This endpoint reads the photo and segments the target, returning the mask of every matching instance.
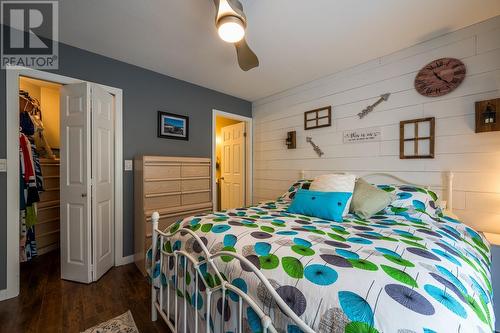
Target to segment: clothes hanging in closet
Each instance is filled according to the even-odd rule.
[[[51,148],[44,134],[44,128],[42,120],[38,114],[33,114],[35,115],[30,115],[32,123],[34,124],[34,132],[33,136],[36,149],[40,157],[55,159],[56,157]]]
[[[26,198],[27,207],[39,201],[40,201],[37,185],[35,170],[35,162],[34,158],[36,157],[38,161],[38,156],[33,154],[32,146],[28,138],[22,132],[20,135],[20,147],[22,172],[23,177],[27,191]]]
[[[37,208],[36,203],[40,201],[40,197],[39,193],[44,190],[42,173],[37,148],[34,143],[35,141],[33,137],[36,133],[37,126],[33,123],[32,115],[24,110],[20,115],[19,158],[20,156],[20,251],[20,261],[22,262],[31,260],[37,255],[37,251],[35,231],[35,226],[37,222]]]

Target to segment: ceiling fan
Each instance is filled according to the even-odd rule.
[[[245,31],[247,22],[246,17],[243,11],[243,7],[239,0],[213,0],[216,7],[216,19],[215,21],[219,36],[223,40],[234,45],[236,49],[238,64],[242,70],[246,71],[259,66],[259,61],[255,53],[249,47],[245,39]]]

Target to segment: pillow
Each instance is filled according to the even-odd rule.
[[[362,179],[358,179],[356,182],[350,207],[350,211],[363,218],[367,219],[371,217],[384,209],[394,201],[394,195],[372,185]]]
[[[295,197],[287,210],[289,213],[305,215],[338,222],[343,222],[343,212],[348,200],[351,198],[352,194],[345,192],[323,192],[300,189],[296,192]]]
[[[305,179],[303,180],[299,180],[290,186],[290,187],[287,192],[286,192],[281,196],[278,199],[278,201],[289,201],[293,200],[296,193],[298,189],[309,189],[312,180],[309,180]]]
[[[442,211],[438,203],[438,197],[436,193],[430,190],[411,185],[376,185],[381,189],[387,192],[395,195],[395,199],[385,210],[385,214],[410,214],[418,212],[427,214],[432,217],[440,216],[442,215]]]
[[[311,184],[309,189],[314,191],[331,192],[344,192],[351,193],[351,197],[349,199],[343,212],[343,216],[345,216],[349,213],[349,209],[353,191],[355,186],[356,176],[349,174],[327,174],[316,177]]]

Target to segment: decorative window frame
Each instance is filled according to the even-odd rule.
[[[324,107],[305,112],[304,115],[304,130],[307,130],[331,126],[331,106],[327,106],[329,107]],[[321,124],[320,125],[320,120],[322,120],[323,119],[327,119],[327,123]],[[325,112],[323,111],[327,111],[327,115],[320,115]],[[316,123],[313,125],[309,125],[309,123]],[[313,115],[312,117],[309,115]]]
[[[419,159],[434,158],[435,150],[435,117],[429,117],[427,118],[422,118],[403,121],[400,122],[400,159]],[[428,154],[419,155],[419,143],[423,141],[428,141],[429,143]],[[424,136],[420,136],[419,131],[419,124],[423,123],[429,123],[429,135]],[[409,155],[405,154],[405,143],[414,141],[413,155]],[[413,136],[407,137],[405,131],[405,125],[409,124],[414,124],[413,129],[414,129]]]

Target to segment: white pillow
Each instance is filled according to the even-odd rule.
[[[309,189],[313,191],[330,192],[344,192],[353,193],[355,185],[356,176],[351,174],[327,174],[316,177],[311,184]],[[346,216],[349,212],[349,209],[352,198],[352,195],[351,196],[347,203],[342,216]]]

